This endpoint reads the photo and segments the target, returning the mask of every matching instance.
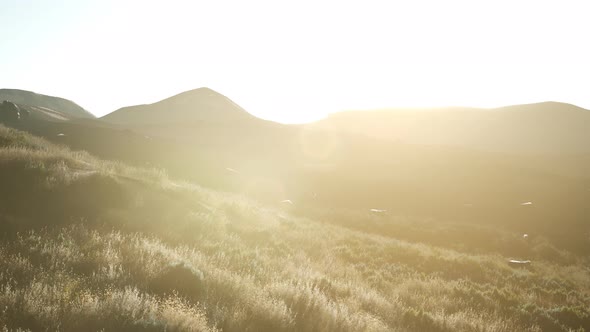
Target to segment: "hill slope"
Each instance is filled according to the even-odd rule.
[[[286,209],[267,208],[240,196],[210,191],[191,184],[171,180],[159,173],[105,162],[83,153],[74,153],[18,131],[0,126],[0,173],[14,181],[3,181],[0,203],[0,303],[0,327],[9,330],[26,329],[158,331],[477,331],[562,331],[590,329],[590,275],[587,255],[578,256],[553,246],[535,233],[528,239],[500,227],[488,228],[476,225],[444,223],[350,210],[307,211],[309,217],[295,216]],[[533,263],[524,268],[513,268],[507,264],[508,258],[531,259]],[[9,204],[6,199],[17,194],[26,199],[20,207]]]
[[[73,102],[66,99],[39,94],[29,91],[13,89],[0,89],[0,102],[6,100],[13,102],[13,103],[35,108],[34,112],[49,113],[50,118],[52,113],[58,112],[61,117],[73,118],[90,119],[96,118],[92,114]]]
[[[173,123],[212,122],[223,122],[248,119],[254,118],[252,116],[228,98],[208,88],[200,88],[193,90],[187,91],[161,101],[147,105],[141,105],[125,107],[104,116],[101,119],[107,122],[118,124],[135,126],[148,125],[165,125]]]
[[[210,188],[246,194],[270,205],[287,199],[309,208],[331,208],[386,209],[404,215],[467,221],[511,227],[515,231],[528,232],[533,228],[578,251],[587,250],[584,221],[590,216],[590,207],[586,203],[590,196],[590,170],[576,156],[566,159],[553,155],[536,158],[504,153],[472,150],[454,146],[408,144],[339,129],[327,128],[321,123],[304,126],[286,126],[252,117],[226,98],[207,89],[196,89],[129,112],[133,115],[126,124],[112,124],[106,121],[49,123],[28,129],[61,144],[90,151],[104,158],[121,160],[138,165],[153,165],[166,169],[170,174],[195,181]],[[567,228],[557,229],[553,226],[558,222],[567,225],[575,225],[585,231],[572,233]],[[144,111],[160,122],[145,123],[140,119]],[[211,108],[205,107],[210,100],[216,101]],[[533,207],[521,206],[527,202],[533,202]],[[449,122],[444,112],[442,118]],[[165,114],[173,115],[167,120]]]
[[[411,110],[355,111],[336,113],[317,123],[327,129],[347,131],[389,140],[413,144],[442,145],[463,147],[473,149],[524,155],[555,154],[563,155],[572,154],[590,154],[590,111],[568,104],[549,102],[543,103],[511,106],[494,109],[454,108]]]

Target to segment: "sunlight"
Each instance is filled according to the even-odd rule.
[[[368,1],[363,3],[327,1],[301,1],[289,4],[261,0],[248,2],[227,1],[205,2],[169,1],[165,4],[135,1],[113,2],[78,8],[80,20],[62,20],[62,30],[70,23],[77,27],[52,38],[52,47],[43,50],[43,61],[29,61],[26,66],[14,66],[2,71],[7,84],[30,81],[34,90],[46,94],[63,95],[78,101],[95,114],[103,115],[120,107],[157,101],[187,90],[207,86],[228,96],[256,116],[288,123],[317,120],[329,113],[343,110],[397,107],[463,106],[489,107],[552,100],[590,106],[583,84],[577,84],[590,75],[586,60],[590,55],[588,44],[584,43],[585,19],[579,2],[551,3],[528,1],[517,2],[501,1],[485,4],[457,0],[443,3],[434,1]],[[47,11],[57,21],[61,19],[58,11]],[[93,91],[103,91],[98,99]]]
[[[590,96],[588,88],[590,50],[586,1],[363,0],[237,1],[1,0],[0,26],[3,36],[0,63],[0,161],[0,331],[248,331],[271,332],[318,331],[498,332],[590,331]]]

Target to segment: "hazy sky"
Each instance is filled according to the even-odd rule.
[[[286,122],[313,119],[338,110],[415,106],[442,106],[453,105],[490,107],[510,104],[554,100],[590,108],[590,21],[587,1],[497,1],[391,1],[324,1],[318,0],[270,1],[162,1],[0,0],[0,88],[18,88],[71,99],[100,117],[122,106],[154,102],[186,90],[207,86],[227,96],[256,116]]]

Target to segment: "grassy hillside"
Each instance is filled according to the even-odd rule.
[[[534,158],[456,148],[401,144],[355,135],[322,131],[314,126],[294,127],[262,122],[252,125],[241,123],[207,123],[150,127],[142,133],[111,126],[98,122],[93,123],[63,122],[32,122],[22,128],[77,150],[87,150],[103,158],[120,160],[137,165],[154,165],[165,169],[174,176],[191,180],[209,188],[242,193],[268,204],[289,198],[300,206],[335,209],[350,208],[364,209],[377,208],[393,211],[399,215],[420,216],[457,221],[499,224],[519,232],[536,232],[554,238],[562,246],[576,247],[580,253],[590,250],[588,241],[590,206],[586,203],[590,197],[590,174],[579,158]],[[533,202],[533,206],[521,206],[526,202]]]
[[[387,212],[347,209],[330,210],[287,204],[282,207],[268,207],[238,195],[207,190],[193,184],[172,180],[160,171],[141,169],[101,160],[84,153],[70,151],[24,133],[0,126],[0,312],[0,327],[5,330],[210,331],[590,331],[590,270],[588,257],[558,247],[535,233],[526,238],[508,227],[404,217]],[[512,267],[507,261],[511,259],[532,259],[530,266]]]
[[[408,121],[398,121],[401,115],[395,112],[344,113],[322,122],[303,126],[287,126],[255,118],[225,97],[208,89],[198,89],[183,93],[153,104],[122,109],[104,118],[117,124],[101,120],[69,121],[30,121],[11,125],[77,150],[86,150],[101,158],[119,160],[128,164],[164,168],[170,174],[216,190],[236,192],[271,205],[288,198],[308,210],[312,207],[326,209],[354,208],[364,210],[375,208],[393,211],[398,215],[418,216],[449,221],[474,222],[508,228],[513,231],[547,236],[554,244],[582,253],[590,251],[588,239],[590,211],[590,178],[589,155],[543,155],[535,156],[485,151],[487,146],[473,137],[485,137],[486,142],[511,147],[522,143],[568,149],[586,145],[588,111],[568,105],[549,103],[486,111],[476,110],[407,113]],[[407,129],[409,133],[441,144],[424,145],[393,142],[388,138],[405,124],[412,123]],[[328,121],[349,118],[342,126],[329,131],[324,126]],[[563,140],[565,130],[579,138]],[[512,133],[525,136],[525,140],[513,139]],[[347,133],[347,125],[362,133]],[[371,133],[378,138],[361,134],[372,127]],[[546,129],[542,141],[534,139]],[[444,139],[454,137],[453,143]]]

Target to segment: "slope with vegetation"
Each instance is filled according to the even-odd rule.
[[[82,152],[73,152],[24,133],[0,125],[0,235],[0,328],[10,330],[200,331],[590,331],[590,274],[588,257],[558,248],[538,235],[525,238],[507,228],[416,219],[362,210],[307,209],[295,206],[269,208],[239,195],[211,191],[193,184],[172,180],[160,171],[135,168],[98,159]],[[524,268],[513,268],[506,263],[509,258],[534,260]]]
[[[586,203],[590,197],[590,154],[559,154],[556,147],[564,151],[584,151],[590,127],[588,112],[570,105],[548,103],[493,110],[448,110],[405,112],[344,113],[317,123],[300,126],[290,126],[257,119],[226,97],[207,88],[202,88],[185,92],[153,104],[123,108],[98,120],[76,121],[31,121],[9,125],[78,150],[85,150],[101,158],[118,160],[137,166],[153,166],[166,169],[168,173],[213,189],[240,193],[268,203],[289,199],[307,207],[330,208],[388,209],[397,214],[493,224],[523,232],[536,232],[552,238],[557,245],[581,252],[590,250],[588,240],[590,208]],[[391,141],[404,127],[412,144]],[[529,155],[523,151],[547,151],[551,154]]]

